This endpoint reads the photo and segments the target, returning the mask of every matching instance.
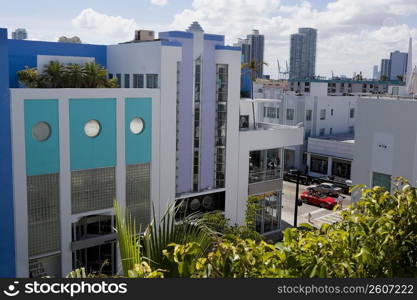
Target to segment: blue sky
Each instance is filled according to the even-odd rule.
[[[134,29],[143,28],[158,31],[173,30],[183,30],[194,20],[199,21],[207,33],[226,34],[226,43],[233,44],[238,37],[243,37],[255,28],[265,34],[266,46],[265,61],[270,64],[265,70],[276,78],[276,59],[283,61],[288,60],[289,44],[289,35],[301,27],[309,26],[317,28],[319,33],[317,61],[317,74],[329,76],[332,70],[337,74],[350,75],[354,72],[361,72],[370,77],[373,64],[379,64],[381,58],[389,56],[389,52],[395,50],[406,51],[408,38],[413,37],[417,42],[417,0],[220,0],[132,0],[110,1],[88,0],[56,1],[48,0],[26,1],[10,1],[0,0],[0,27],[6,27],[10,32],[18,27],[27,28],[30,39],[56,41],[59,36],[79,36],[83,42],[90,43],[107,44],[125,41],[132,38]]]

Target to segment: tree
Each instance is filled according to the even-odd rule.
[[[258,63],[253,59],[248,63],[242,64],[241,69],[244,73],[245,75],[245,72],[249,72],[251,79],[251,91],[252,107],[253,119],[254,129],[256,129],[255,109],[253,99],[254,101],[254,82],[256,81],[257,77],[257,73],[260,69],[261,64],[262,65],[267,65],[267,63],[263,62]]]
[[[66,80],[64,71],[65,69],[63,65],[57,61],[49,61],[51,62],[47,65],[46,65],[41,78],[42,82],[45,82],[45,85],[50,88],[58,88],[66,84]]]
[[[29,68],[27,65],[24,70],[21,70],[17,72],[18,79],[21,84],[27,88],[37,88],[41,87],[40,85],[40,81],[38,76],[36,68]]]
[[[388,81],[389,79],[386,75],[382,75],[380,78],[381,81]]]
[[[402,75],[398,75],[396,76],[398,81],[403,81],[404,76]]]
[[[18,77],[21,84],[28,88],[117,88],[117,78],[107,79],[107,70],[98,64],[92,62],[88,62],[84,65],[74,64],[63,65],[57,61],[50,61],[44,68],[43,72],[39,74],[36,68],[29,68],[27,67],[23,70],[17,72]]]
[[[84,82],[86,78],[86,74],[85,70],[81,65],[75,64],[68,64],[65,69],[65,75],[67,78],[69,86],[73,87],[74,88],[79,88],[83,87]]]

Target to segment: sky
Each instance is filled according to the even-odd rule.
[[[395,50],[408,51],[408,38],[414,38],[413,47],[417,53],[417,0],[221,0],[80,0],[64,1],[48,0],[24,1],[0,0],[0,27],[9,28],[9,33],[19,27],[27,28],[29,39],[37,40],[56,41],[61,36],[79,36],[83,43],[98,44],[113,44],[133,39],[134,29],[149,29],[157,32],[171,30],[184,30],[194,21],[198,21],[207,33],[226,35],[226,43],[232,45],[240,37],[244,37],[256,28],[265,36],[265,73],[277,78],[277,59],[282,66],[289,57],[289,37],[300,27],[313,27],[318,29],[318,39],[316,69],[316,74],[321,76],[340,75],[352,76],[353,72],[363,72],[364,76],[371,77],[373,65],[379,65],[381,58],[389,58],[389,53]],[[417,65],[417,57],[413,54],[413,62]]]

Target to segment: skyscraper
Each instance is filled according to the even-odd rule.
[[[391,62],[390,64],[390,59],[382,59],[381,62],[380,75],[380,79],[382,79],[389,80],[390,76],[390,68]]]
[[[26,29],[22,28],[20,28],[16,29],[13,33],[12,31],[12,39],[16,39],[21,40],[27,39],[28,35]]]
[[[379,68],[378,65],[374,65],[373,68],[373,79],[375,80],[379,80],[380,78]]]
[[[397,80],[400,78],[404,78],[404,77],[407,72],[407,65],[408,53],[404,52],[396,51],[395,52],[391,52],[390,57],[390,71],[389,76],[390,80]]]
[[[249,42],[250,48],[250,60],[251,60],[255,61],[257,69],[257,70],[256,74],[257,78],[263,78],[263,74],[264,52],[264,35],[259,34],[259,30],[253,30],[252,34],[248,35],[247,38]]]
[[[253,60],[255,63],[257,68],[256,77],[259,78],[263,78],[264,49],[264,35],[259,34],[259,30],[254,29],[252,34],[247,35],[247,37],[243,39],[239,39],[235,46],[241,47],[242,55],[241,60],[242,64],[247,64]]]
[[[289,76],[291,80],[296,78],[301,79],[311,78],[315,76],[316,51],[317,37],[317,30],[313,28],[299,28],[298,33],[291,35],[290,42],[290,72]]]
[[[245,38],[247,39],[239,39],[237,43],[235,43],[235,46],[241,47],[242,54],[241,58],[241,62],[244,64],[246,64],[250,62],[251,58],[251,53],[250,48],[251,50],[249,39]]]

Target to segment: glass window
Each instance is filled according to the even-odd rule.
[[[320,128],[319,136],[320,134],[320,136],[324,136],[325,134],[325,128]]]
[[[144,122],[142,118],[136,117],[132,119],[130,123],[130,131],[134,134],[136,135],[141,133],[143,131],[144,127]]]
[[[288,108],[287,111],[287,120],[293,120],[294,118],[294,109],[290,108]]]
[[[121,74],[116,74],[117,81],[118,83],[118,87],[121,87]]]
[[[279,115],[280,109],[278,108],[276,108],[276,118],[279,119],[280,118]]]
[[[124,77],[125,84],[124,87],[126,88],[130,88],[130,74],[125,74]]]
[[[133,88],[144,88],[144,74],[133,74]]]
[[[311,135],[311,129],[305,129],[305,139],[308,139]]]
[[[87,136],[91,138],[97,137],[100,133],[101,129],[101,127],[100,123],[96,120],[90,120],[85,124],[84,129],[84,131]]]
[[[374,172],[373,173],[372,184],[373,188],[375,186],[380,186],[386,188],[387,191],[391,191],[391,177],[390,175]]]
[[[346,179],[350,179],[351,173],[351,163],[348,161],[333,159],[332,166],[332,174],[333,176],[340,177]]]
[[[50,137],[51,133],[51,129],[50,125],[46,122],[37,122],[32,128],[32,137],[36,140],[40,142],[45,141]]]
[[[325,120],[326,118],[326,109],[321,109],[320,112],[320,120]]]
[[[311,156],[310,166],[310,170],[313,172],[323,174],[327,174],[328,165],[328,161],[327,158],[324,158],[315,156]]]
[[[331,108],[331,116],[333,116],[334,112],[333,108],[332,110]]]
[[[158,88],[158,74],[147,74],[146,77],[146,87],[149,88]]]
[[[258,209],[256,215],[256,231],[260,233],[264,233],[274,231],[280,229],[282,203],[281,202],[281,192],[271,192],[254,196],[251,196],[256,198]]]
[[[333,133],[333,128],[330,128],[329,130],[329,134],[332,135]]]
[[[349,133],[354,134],[354,126],[349,126]]]
[[[355,110],[356,109],[352,108],[350,110],[350,118],[354,118],[355,114]]]
[[[113,74],[108,74],[108,78],[111,79],[113,78]]]
[[[267,117],[270,118],[276,118],[276,109],[273,107],[267,107]]]
[[[312,110],[306,110],[306,121],[311,121],[312,119]]]

